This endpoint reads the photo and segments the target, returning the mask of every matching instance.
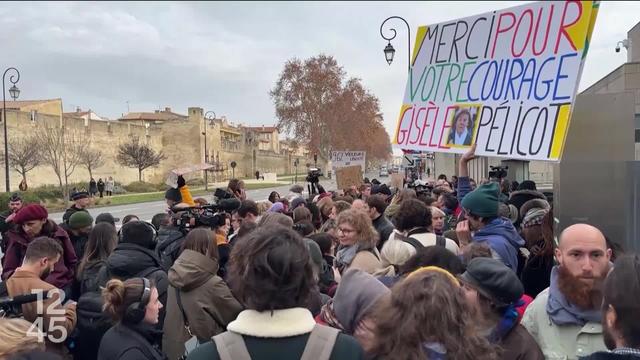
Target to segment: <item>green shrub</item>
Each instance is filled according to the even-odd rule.
[[[139,193],[154,192],[159,191],[158,189],[158,185],[150,183],[142,182],[133,182],[129,184],[122,187],[128,192]]]
[[[204,179],[199,177],[191,179],[190,179],[186,181],[186,184],[189,186],[203,186],[204,184]],[[166,183],[165,186],[166,188]]]

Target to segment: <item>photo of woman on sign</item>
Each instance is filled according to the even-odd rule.
[[[471,146],[473,137],[475,112],[475,110],[473,115],[469,109],[459,107],[454,114],[451,125],[451,129],[449,134],[448,141],[448,145],[467,146]],[[476,110],[474,107],[470,109]]]

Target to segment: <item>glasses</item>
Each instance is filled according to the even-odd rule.
[[[337,228],[338,232],[346,235],[347,234],[355,233],[356,231],[354,230],[341,228]]]

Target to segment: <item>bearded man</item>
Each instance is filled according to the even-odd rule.
[[[553,268],[551,274],[550,287],[540,293],[527,309],[521,323],[537,341],[546,359],[577,359],[605,349],[600,309],[603,297],[603,284],[610,267],[611,250],[607,248],[605,237],[600,230],[588,224],[576,224],[565,229],[560,236],[559,245],[554,254],[559,265]]]

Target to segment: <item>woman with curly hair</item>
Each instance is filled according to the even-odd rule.
[[[496,352],[485,338],[476,334],[465,300],[465,296],[456,278],[448,272],[438,267],[426,267],[415,271],[392,289],[390,296],[384,297],[376,311],[376,323],[375,330],[376,344],[372,352],[376,355],[376,359],[395,360],[451,359],[462,360],[492,360],[497,358]]]
[[[360,269],[368,273],[372,274],[381,268],[380,255],[376,247],[378,239],[378,235],[368,215],[361,211],[351,209],[341,212],[338,216],[336,221],[339,244],[335,260],[335,266],[342,275],[348,269]]]

